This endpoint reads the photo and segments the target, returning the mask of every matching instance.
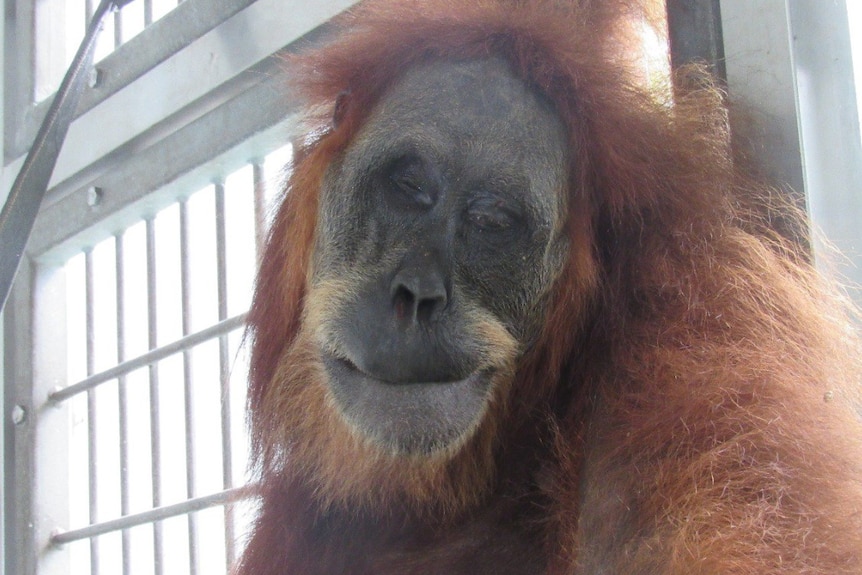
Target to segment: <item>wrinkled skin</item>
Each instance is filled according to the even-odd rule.
[[[468,439],[480,423],[497,386],[537,334],[545,302],[568,246],[562,230],[566,205],[561,193],[566,184],[566,134],[550,105],[511,73],[502,59],[457,62],[434,62],[410,70],[383,98],[343,156],[330,167],[322,190],[310,301],[323,301],[317,339],[331,392],[342,415],[356,431],[394,453],[431,454],[454,449]]]

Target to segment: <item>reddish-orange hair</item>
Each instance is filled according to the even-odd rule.
[[[268,432],[278,424],[262,416],[264,397],[282,356],[298,334],[314,239],[318,194],[327,166],[345,150],[382,94],[409,68],[425,60],[503,57],[516,75],[549,99],[569,132],[568,232],[572,248],[549,305],[543,334],[521,364],[513,389],[514,407],[509,422],[522,422],[536,405],[562,393],[555,410],[553,451],[560,467],[546,486],[555,506],[549,519],[561,540],[549,543],[562,570],[576,562],[584,532],[612,524],[582,514],[580,492],[607,503],[614,485],[632,492],[644,485],[638,524],[629,527],[652,538],[636,551],[663,550],[668,572],[751,573],[812,572],[853,573],[862,562],[862,513],[859,481],[862,432],[857,415],[860,349],[847,304],[811,267],[806,249],[772,230],[773,219],[801,221],[799,214],[775,192],[743,175],[732,158],[724,97],[699,75],[680,81],[671,101],[657,101],[629,57],[632,23],[649,16],[635,2],[618,0],[368,0],[335,23],[342,34],[324,48],[292,61],[300,90],[319,117],[312,117],[313,137],[299,155],[265,252],[249,321],[253,340],[249,405],[255,452],[264,474],[280,453]],[[656,572],[654,556],[630,556],[617,572]],[[585,461],[601,484],[581,484]],[[593,408],[602,410],[589,431],[581,425]],[[610,565],[619,550],[593,550]]]
[[[655,109],[655,102],[637,85],[641,75],[627,58],[626,43],[631,44],[630,23],[649,17],[649,11],[635,3],[616,0],[570,2],[556,0],[481,0],[469,2],[407,0],[402,2],[365,2],[335,21],[343,35],[323,49],[291,60],[298,88],[319,118],[311,117],[311,129],[319,134],[300,154],[285,201],[276,218],[260,274],[256,300],[249,319],[255,341],[252,358],[251,415],[273,375],[280,353],[297,333],[306,273],[313,241],[317,194],[325,168],[349,143],[380,96],[410,67],[428,59],[504,57],[518,76],[551,100],[569,130],[571,155],[569,231],[575,246],[592,246],[595,226],[629,226],[629,216],[658,203],[660,198],[670,198],[683,212],[708,211],[714,199],[682,186],[691,166],[715,165],[714,174],[697,173],[697,178],[725,178],[726,149],[716,149],[712,132],[701,141],[668,138],[668,131],[691,135],[691,122],[716,124],[715,119],[684,115],[651,117],[637,111]],[[594,254],[576,248],[561,280],[555,313],[549,313],[546,334],[553,336],[554,346],[543,348],[541,364],[555,372],[570,353],[575,327],[581,323],[585,295],[596,281],[590,260]],[[698,98],[715,102],[715,94],[707,91]],[[338,126],[331,125],[338,106]]]

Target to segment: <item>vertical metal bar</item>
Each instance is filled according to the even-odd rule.
[[[258,260],[261,256],[266,234],[265,225],[265,193],[266,185],[264,173],[264,165],[260,162],[253,163],[253,189],[255,244],[255,249]]]
[[[787,2],[787,13],[794,71],[803,185],[797,192],[804,194],[812,225],[819,232],[812,235],[814,261],[832,277],[840,277],[845,285],[862,286],[862,261],[859,248],[862,244],[862,204],[859,200],[862,188],[862,141],[860,137],[860,111],[854,105],[858,90],[862,90],[862,76],[854,78],[853,46],[860,36],[860,3],[856,0],[841,0],[827,3]],[[862,305],[862,291],[851,288],[849,295]],[[772,143],[761,146],[758,152],[763,153]],[[834,258],[835,253],[844,253],[850,257]]]
[[[58,526],[57,519],[68,516],[70,495],[69,474],[69,449],[64,448],[69,438],[69,405],[48,407],[47,396],[58,382],[68,381],[66,358],[67,328],[67,275],[52,265],[37,266],[29,257],[23,257],[18,278],[4,312],[6,343],[4,362],[0,369],[5,369],[5,405],[4,422],[6,429],[5,461],[7,538],[5,574],[26,574],[71,573],[69,550],[54,550],[45,546]],[[25,420],[19,425],[12,425],[11,412],[15,406],[21,406]],[[88,489],[83,485],[83,491],[74,494],[87,505]],[[79,341],[85,341],[85,327],[81,324],[75,335]],[[87,465],[85,456],[83,461],[74,461],[78,466]],[[85,288],[82,278],[77,292]],[[82,312],[86,304],[81,300]],[[86,566],[80,572],[88,573]]]
[[[158,507],[162,505],[161,485],[161,461],[160,438],[159,396],[158,363],[149,365],[150,419],[151,432],[152,478],[152,495],[153,507]],[[157,348],[157,312],[156,289],[156,261],[155,230],[154,219],[146,219],[147,288],[148,304],[148,344],[150,350]],[[160,521],[153,523],[154,533],[154,558],[155,574],[160,575],[164,574],[162,525]]]
[[[219,337],[219,363],[221,386],[221,423],[223,466],[223,486],[226,490],[232,486],[232,452],[230,427],[229,355],[227,334]],[[226,240],[225,207],[225,189],[223,183],[217,183],[215,187],[216,211],[216,238],[218,286],[218,316],[220,321],[227,319]],[[226,553],[228,566],[234,563],[234,535],[233,506],[229,504],[225,506],[225,523]]]
[[[128,403],[126,384],[127,377],[123,375],[118,377],[118,388],[120,447],[120,468],[121,512],[123,516],[130,514],[129,471],[129,449],[128,444],[129,436]],[[117,363],[120,364],[126,360],[125,339],[125,280],[124,249],[123,232],[115,236],[116,310]],[[129,530],[122,530],[122,569],[123,575],[128,575],[131,571],[131,543]]]
[[[96,437],[97,439],[96,404],[96,389],[90,389],[87,393],[88,450],[89,520],[91,524],[98,523],[98,503],[97,498],[98,490],[97,477],[98,459]],[[86,368],[88,376],[93,374],[95,370],[94,288],[93,256],[91,250],[86,250],[85,255],[85,302],[86,332]],[[98,539],[93,537],[90,541],[90,570],[92,575],[98,575],[99,568]]]
[[[85,0],[85,31],[93,17],[95,9],[95,0]]]
[[[123,36],[122,13],[120,9],[115,10],[113,15],[114,25],[114,49],[118,48],[123,42]]]
[[[192,355],[190,349],[184,349],[183,354],[183,370],[185,421],[187,497],[192,500],[196,495],[195,481],[195,468],[196,464],[194,434],[194,399],[192,373]],[[188,222],[188,208],[187,199],[179,203],[180,213],[181,292],[182,318],[182,332],[184,337],[191,333],[190,286],[190,255],[189,251],[190,233]],[[197,575],[199,562],[197,528],[197,513],[190,513],[187,518],[188,522],[189,568],[190,575]]]
[[[153,5],[152,0],[145,0],[143,5],[144,9],[144,23],[145,27],[150,26],[153,21]]]
[[[707,64],[714,77],[722,83],[726,82],[727,75],[726,70],[720,11],[720,0],[667,0],[667,17],[672,67],[676,69],[686,64],[697,62]]]

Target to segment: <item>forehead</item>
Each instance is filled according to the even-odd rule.
[[[451,134],[466,137],[477,132],[496,133],[502,136],[539,137],[557,121],[548,104],[510,71],[508,65],[499,58],[465,61],[437,61],[418,66],[408,71],[382,99],[371,118],[383,124],[405,122],[416,125],[430,123]]]
[[[481,178],[484,171],[495,176],[526,178],[543,188],[552,185],[558,186],[564,177],[567,140],[564,127],[548,102],[512,73],[505,61],[495,58],[467,61],[436,61],[417,66],[407,72],[379,101],[355,142],[352,157],[360,156],[371,165],[378,158],[405,153],[417,153],[452,169],[464,169]]]

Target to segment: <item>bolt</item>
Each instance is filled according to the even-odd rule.
[[[88,85],[90,88],[94,88],[98,87],[102,80],[103,73],[101,69],[94,67],[90,71],[88,77]]]
[[[103,192],[101,188],[95,187],[90,187],[87,191],[87,203],[89,207],[94,208],[100,205],[102,198]]]
[[[15,425],[20,425],[24,423],[26,419],[26,412],[24,408],[20,405],[15,405],[13,408],[11,413],[12,421]]]

